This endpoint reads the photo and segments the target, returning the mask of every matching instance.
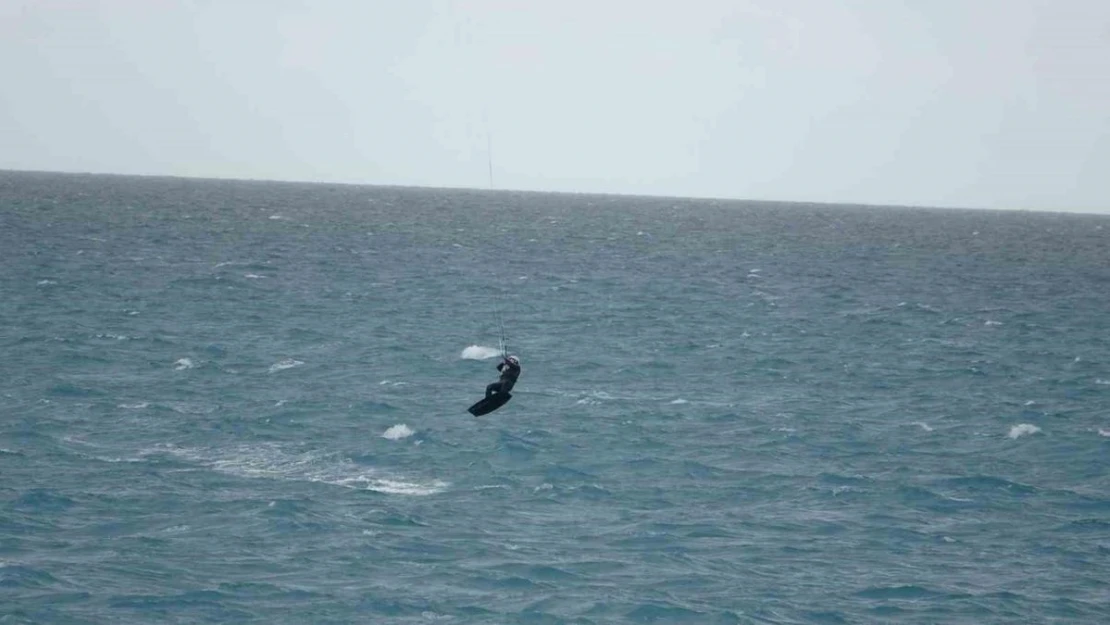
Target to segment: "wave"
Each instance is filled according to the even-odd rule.
[[[1016,439],[1022,436],[1041,432],[1041,428],[1031,424],[1024,423],[1012,426],[1007,436],[1012,439]]]
[[[980,493],[1003,492],[1016,495],[1029,495],[1038,491],[1037,487],[990,475],[969,475],[938,480],[937,484],[967,492]]]
[[[417,481],[394,475],[387,475],[375,468],[363,466],[336,452],[311,451],[291,452],[274,445],[242,445],[234,448],[212,449],[183,448],[170,445],[158,450],[197,463],[219,472],[241,477],[316,482],[360,490],[368,490],[389,494],[424,496],[443,492],[450,484],[439,480]]]
[[[491,347],[476,345],[471,345],[462,350],[460,357],[464,359],[475,360],[483,360],[496,357],[501,354],[501,350]]]
[[[288,358],[274,364],[269,368],[269,372],[272,373],[279,371],[296,367],[304,364],[303,362],[290,358]]]
[[[872,586],[856,593],[857,596],[868,599],[897,600],[916,600],[949,598],[963,596],[929,589],[925,587],[914,585],[894,585],[890,586]]]
[[[626,618],[635,622],[670,622],[674,623],[699,621],[708,617],[706,613],[697,611],[668,602],[661,603],[648,603],[640,605],[625,614]]]
[[[398,440],[412,436],[415,433],[407,425],[402,423],[393,426],[389,428],[382,434],[382,438],[385,438],[389,440]]]

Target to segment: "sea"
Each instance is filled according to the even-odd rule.
[[[1110,215],[935,209],[0,171],[0,624],[695,623],[720,624],[1110,624]],[[466,412],[496,376],[502,347],[522,360],[522,375],[507,405],[479,419]]]

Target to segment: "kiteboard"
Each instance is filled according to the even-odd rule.
[[[490,413],[501,407],[512,398],[511,393],[496,393],[480,400],[468,408],[468,412],[477,417]]]

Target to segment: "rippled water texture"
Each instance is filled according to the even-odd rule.
[[[0,498],[0,623],[947,623],[1110,623],[1110,366],[1110,218],[1078,215],[895,209],[634,198],[0,173]],[[524,372],[509,405],[479,420],[465,412],[494,378],[500,318]]]

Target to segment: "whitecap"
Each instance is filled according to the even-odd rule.
[[[622,398],[617,398],[604,391],[592,391],[587,393],[582,394],[581,398],[576,401],[577,404],[584,405],[593,405],[598,404],[604,401],[609,401]],[[663,401],[663,398],[653,398],[652,401]],[[580,393],[572,393],[571,396],[577,395]],[[624,398],[628,400],[632,398]]]
[[[462,350],[460,357],[464,359],[478,360],[482,360],[496,357],[500,355],[501,351],[495,348],[485,346],[471,345]]]
[[[387,494],[422,496],[432,495],[443,491],[448,485],[444,482],[436,480],[425,484],[382,478],[375,478],[357,477],[338,481],[336,484],[353,488],[361,488]]]
[[[196,415],[211,414],[216,410],[216,406],[190,402],[164,402],[162,405],[179,414]]]
[[[387,429],[382,435],[382,437],[391,440],[398,440],[412,436],[415,433],[407,425],[402,423],[403,424],[397,424]]]
[[[135,404],[119,404],[118,406],[119,408],[136,410],[139,409],[143,409],[149,406],[148,402],[140,402]]]
[[[997,321],[993,320],[988,320],[986,321],[985,321],[984,325],[989,326],[998,326],[1002,325],[1002,322]]]
[[[395,475],[385,475],[376,469],[359,465],[335,452],[308,451],[299,453],[286,451],[276,445],[242,445],[233,448],[217,449],[193,449],[165,446],[162,451],[203,465],[218,472],[249,478],[263,478],[322,483],[354,489],[369,490],[390,494],[423,496],[443,492],[450,484],[439,480],[416,481]]]
[[[932,432],[933,428],[928,424],[924,422],[916,422],[913,424],[918,426],[922,429],[927,432]]]
[[[1098,434],[1103,437],[1110,437],[1110,430],[1105,430],[1101,428],[1098,429]]]
[[[271,373],[299,366],[304,364],[304,362],[289,358],[274,364],[269,368],[269,372]]]
[[[1041,432],[1041,428],[1031,424],[1020,424],[1012,427],[1008,434],[1008,438],[1015,439],[1028,434],[1033,434]]]
[[[675,405],[687,404],[689,401],[685,399],[681,398],[679,398],[670,402],[670,404]]]
[[[243,276],[248,279],[263,279],[266,277],[264,276],[251,273],[248,273]]]
[[[181,358],[174,363],[175,367],[175,370],[182,370],[191,369],[195,367],[195,365],[191,359],[187,358]]]
[[[474,491],[499,490],[508,490],[509,486],[502,484],[493,484],[489,485],[481,485],[473,487]]]

